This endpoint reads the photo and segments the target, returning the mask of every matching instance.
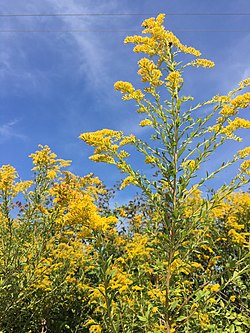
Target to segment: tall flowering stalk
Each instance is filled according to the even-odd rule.
[[[183,95],[182,90],[184,83],[183,73],[192,67],[212,68],[215,64],[210,60],[201,58],[200,51],[182,44],[174,34],[163,27],[164,15],[160,14],[157,18],[151,18],[144,21],[142,35],[129,36],[124,41],[135,45],[133,52],[146,54],[138,62],[140,78],[145,88],[137,89],[129,82],[119,81],[113,86],[123,94],[122,100],[135,100],[138,106],[137,112],[146,116],[140,122],[140,126],[149,127],[152,134],[149,141],[137,138],[133,135],[126,136],[121,132],[108,129],[82,134],[80,138],[96,149],[90,158],[96,162],[104,162],[116,165],[125,176],[120,189],[132,184],[140,188],[151,210],[143,232],[147,234],[148,240],[143,246],[149,246],[153,252],[152,256],[158,263],[158,271],[155,276],[157,282],[153,285],[149,283],[142,297],[144,305],[152,302],[154,320],[145,314],[137,317],[147,332],[192,332],[202,330],[213,330],[214,326],[210,322],[208,313],[202,311],[203,304],[210,304],[214,294],[220,291],[240,275],[245,273],[248,266],[242,266],[243,258],[235,261],[234,268],[230,267],[227,282],[220,278],[225,273],[215,269],[221,256],[216,255],[216,247],[209,235],[209,228],[214,228],[216,233],[214,212],[231,193],[249,182],[249,174],[250,160],[246,159],[250,153],[249,147],[235,153],[231,158],[209,173],[199,176],[202,172],[202,164],[214,156],[219,148],[229,140],[242,141],[235,133],[236,130],[250,128],[250,121],[239,117],[238,112],[250,106],[250,92],[243,92],[250,84],[250,78],[240,82],[239,86],[224,96],[218,95],[207,101],[195,105],[193,97]],[[242,159],[237,175],[226,184],[209,194],[207,200],[202,196],[200,191],[205,184],[220,173]],[[155,176],[135,170],[129,160],[130,154],[123,147],[127,145],[133,145],[148,165],[152,166],[155,171]],[[249,234],[231,226],[227,232],[228,237],[246,247]],[[203,260],[205,255],[212,260],[209,264],[204,264]],[[203,107],[211,111],[199,114]],[[149,259],[152,273],[154,263]],[[133,332],[133,330],[125,329],[124,332]]]

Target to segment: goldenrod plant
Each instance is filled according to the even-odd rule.
[[[193,96],[183,96],[184,77],[192,67],[212,68],[215,64],[210,60],[201,58],[200,51],[185,45],[171,32],[165,29],[163,24],[165,15],[161,14],[154,18],[149,18],[143,22],[143,35],[127,36],[124,42],[134,44],[134,52],[145,54],[138,62],[142,86],[137,89],[131,82],[117,81],[114,86],[116,90],[121,92],[123,101],[134,100],[137,104],[137,112],[145,116],[138,125],[149,128],[148,133],[152,135],[147,139],[136,138],[133,134],[125,135],[120,131],[105,129],[99,131],[81,134],[80,138],[95,149],[90,159],[96,162],[103,162],[116,165],[121,172],[126,175],[121,185],[121,189],[131,184],[139,188],[146,202],[148,209],[128,223],[140,224],[139,228],[128,234],[121,257],[117,259],[111,257],[106,260],[105,271],[110,275],[101,282],[107,287],[99,290],[104,299],[113,299],[105,304],[104,312],[111,313],[109,332],[219,332],[248,332],[250,327],[247,290],[249,267],[249,195],[245,193],[233,193],[249,182],[250,148],[241,149],[212,170],[206,172],[206,162],[216,157],[220,147],[230,140],[242,141],[235,133],[238,129],[250,129],[250,121],[239,117],[240,110],[250,106],[250,93],[245,91],[250,84],[250,79],[245,79],[234,89],[224,96],[218,95],[207,101],[195,103]],[[215,179],[225,170],[233,165],[238,170],[233,178],[215,190],[205,193],[201,192],[211,179]],[[145,162],[155,172],[142,172],[134,167],[134,153],[130,156],[131,149],[125,149],[126,145],[132,145]],[[123,280],[120,287],[115,288],[113,275],[122,272]]]
[[[31,155],[34,166],[33,170],[34,174],[32,181],[20,181],[15,169],[9,165],[3,166],[0,170],[0,202],[1,206],[0,217],[1,221],[0,228],[1,241],[0,246],[0,329],[4,332],[39,332],[42,319],[46,319],[48,328],[56,332],[77,332],[79,327],[83,326],[92,307],[88,305],[90,290],[94,290],[96,279],[94,275],[99,266],[97,260],[97,251],[100,247],[100,235],[109,232],[116,220],[114,216],[102,217],[95,204],[98,194],[102,192],[100,181],[92,175],[79,177],[63,169],[70,165],[70,161],[58,159],[48,146],[40,146],[39,150]],[[92,243],[97,244],[95,249]]]

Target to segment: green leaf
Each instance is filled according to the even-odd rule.
[[[229,333],[235,333],[235,328],[233,324],[232,324],[229,329]]]
[[[182,321],[186,319],[186,316],[181,316],[177,318],[176,321]]]

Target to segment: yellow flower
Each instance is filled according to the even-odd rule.
[[[52,179],[56,178],[56,171],[54,170],[49,170],[47,174],[48,176],[48,178]]]
[[[107,129],[103,129],[95,132],[91,132],[80,134],[80,138],[88,144],[94,147],[98,147],[98,154],[102,151],[106,151],[110,149],[111,149],[113,143],[116,142],[121,139],[122,133],[123,132]]]
[[[3,165],[0,169],[0,189],[4,191],[13,189],[14,181],[17,176],[17,174],[15,168],[9,165]]]
[[[158,311],[158,307],[152,307],[152,310],[151,308],[152,313],[156,313]]]
[[[146,156],[145,159],[145,163],[148,164],[152,164],[157,163],[157,159],[158,160],[155,156]]]
[[[236,114],[237,112],[237,110],[231,106],[229,105],[225,105],[221,110],[219,113],[224,116],[232,116]]]
[[[120,142],[120,147],[125,145],[135,143],[136,139],[136,138],[135,136],[131,134],[132,135],[126,136],[124,136],[122,140]]]
[[[112,270],[112,276],[113,276],[109,283],[111,289],[115,290],[116,289],[118,290],[120,294],[121,294],[126,291],[133,282],[130,278],[130,274],[129,274],[118,267],[112,267],[111,272]]]
[[[96,325],[91,325],[89,329],[89,332],[94,333],[101,333],[102,331],[102,329],[100,325],[94,324]]]
[[[226,224],[226,227],[228,227],[232,228],[236,230],[240,230],[244,229],[244,224],[238,224],[238,217],[233,215],[229,215],[231,216],[228,216],[225,226]]]
[[[213,97],[213,101],[216,102],[218,102],[222,104],[223,103],[230,102],[230,98],[229,96],[217,95]]]
[[[239,154],[240,158],[244,158],[250,155],[250,146],[248,147],[247,147],[242,150],[238,151],[238,156]]]
[[[90,155],[89,159],[94,161],[95,162],[104,162],[110,164],[115,164],[115,159],[110,156],[106,154],[96,154],[91,156]]]
[[[199,263],[195,262],[192,262],[191,265],[192,267],[196,267],[195,268],[204,270],[203,266]]]
[[[192,170],[194,169],[196,165],[195,160],[186,160],[186,161],[181,164],[181,165],[185,171]]]
[[[153,300],[157,300],[158,302],[158,300],[163,304],[165,302],[166,298],[166,292],[161,290],[157,288],[153,288],[147,292],[148,296]]]
[[[235,302],[236,297],[237,296],[233,295],[231,297],[230,295],[230,300],[231,302]]]
[[[160,78],[162,75],[162,74],[159,68],[155,65],[153,61],[146,58],[141,58],[138,63],[140,68],[138,72],[138,74],[142,76],[141,82],[150,82],[151,86],[159,86],[163,84],[163,81],[160,80]]]
[[[248,175],[250,175],[250,169],[249,171],[250,167],[250,160],[245,160],[240,166],[241,172],[246,173]]]
[[[145,119],[141,121],[139,125],[142,127],[149,126],[153,125],[152,124],[152,121],[149,119]]]
[[[158,55],[162,59],[167,56],[171,56],[170,55],[169,51],[172,46],[185,53],[194,55],[194,56],[198,57],[202,54],[193,47],[189,47],[185,45],[181,44],[180,40],[170,31],[166,31],[163,25],[165,16],[164,14],[160,14],[155,18],[151,17],[151,18],[145,20],[142,25],[145,29],[141,32],[144,34],[150,34],[152,37],[144,37],[136,35],[126,37],[124,43],[132,43],[136,45],[133,51],[137,53],[142,52],[150,56]]]
[[[115,90],[121,91],[123,93],[133,93],[135,90],[133,86],[130,82],[122,81],[117,81],[114,85]]]
[[[244,80],[239,83],[239,86],[242,88],[248,87],[250,84],[250,78],[248,78]]]
[[[148,248],[148,237],[145,235],[138,234],[134,234],[134,236],[131,242],[127,243],[125,249],[128,259],[141,258],[148,258],[152,250],[149,246]]]
[[[220,289],[220,285],[219,284],[215,284],[210,286],[210,290],[213,292],[218,292]]]
[[[45,146],[41,145],[39,145],[40,150],[37,151],[29,156],[30,157],[31,157],[35,166],[32,170],[37,170],[42,167],[46,166],[50,166],[50,168],[54,167],[55,171],[63,167],[69,166],[71,162],[71,161],[68,160],[56,159],[57,155],[55,153],[51,152],[50,148],[46,145]]]
[[[229,120],[229,125],[224,128],[222,132],[223,133],[227,135],[229,135],[231,134],[238,129],[243,128],[250,128],[250,121],[248,120],[236,117],[233,121]]]
[[[13,167],[9,165],[3,165],[0,169],[0,191],[2,191],[6,193],[6,195],[10,195],[15,196],[20,192],[24,192],[28,187],[32,186],[33,182],[32,181],[14,182],[17,177],[17,173],[14,167]]]
[[[198,50],[192,47],[188,47],[185,45],[180,45],[179,48],[182,52],[193,55],[197,57],[200,57],[201,56],[201,52]]]
[[[215,66],[215,63],[213,61],[205,59],[199,58],[197,59],[191,63],[193,67],[194,66],[207,68],[211,68]]]
[[[136,285],[137,286],[132,286],[132,290],[139,291],[143,290],[143,287],[138,286]]]
[[[202,244],[201,247],[202,248],[206,251],[211,252],[209,253],[214,253],[214,252],[208,245],[204,244]]]
[[[203,328],[210,324],[210,322],[208,314],[201,314],[203,313],[199,314],[199,319],[201,327]]]
[[[250,106],[250,93],[245,93],[245,94],[237,96],[236,98],[231,101],[231,106],[232,104],[233,108],[246,108]]]
[[[136,182],[133,176],[129,176],[125,178],[122,183],[120,187],[120,190],[124,189],[126,187],[131,184],[135,184]]]
[[[213,298],[209,298],[208,302],[211,304],[215,304],[218,302]]]
[[[167,85],[169,85],[175,87],[179,86],[182,82],[183,84],[183,79],[181,78],[181,74],[179,72],[175,71],[171,72],[170,73],[166,79],[168,81]]]
[[[191,269],[191,265],[182,261],[181,259],[175,259],[171,264],[171,271],[173,272],[177,271],[177,272],[186,274],[186,275],[190,274]]]
[[[228,233],[229,234],[227,235],[232,237],[232,241],[239,244],[243,245],[248,243],[246,236],[249,236],[249,234],[245,233],[240,233],[238,232],[234,229],[230,229]]]

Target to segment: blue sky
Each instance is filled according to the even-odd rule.
[[[140,31],[141,22],[149,15],[140,16],[95,16],[73,17],[0,17],[0,30],[87,30],[88,32],[0,33],[0,142],[1,148],[0,165],[9,164],[15,166],[23,180],[30,177],[31,160],[27,156],[37,149],[38,144],[47,144],[61,158],[73,160],[71,171],[83,175],[92,171],[110,185],[114,184],[120,177],[111,165],[97,164],[87,159],[92,150],[77,137],[83,132],[106,128],[110,128],[140,135],[142,130],[139,126],[134,104],[122,102],[120,94],[114,91],[113,84],[118,80],[138,82],[136,74],[138,56],[132,53],[132,46],[123,44],[124,38],[132,33],[120,31]],[[174,31],[184,44],[192,45],[200,50],[204,57],[214,60],[217,66],[212,70],[200,70],[190,76],[187,81],[189,92],[201,101],[214,95],[226,93],[244,78],[250,77],[250,16],[187,16],[169,15],[166,19],[167,28]],[[150,0],[107,0],[103,1],[83,0],[31,0],[27,1],[13,0],[0,0],[0,13],[36,14],[47,13],[136,13],[144,14],[172,13],[250,13],[250,0],[178,0],[174,1]],[[226,150],[221,151],[221,157],[226,159],[235,143],[231,143]],[[250,143],[249,135],[244,134],[245,142],[239,146],[239,150]],[[186,30],[220,30],[221,32],[191,32]],[[241,32],[222,32],[226,30],[241,30]],[[100,32],[100,30],[111,30],[117,32]]]

